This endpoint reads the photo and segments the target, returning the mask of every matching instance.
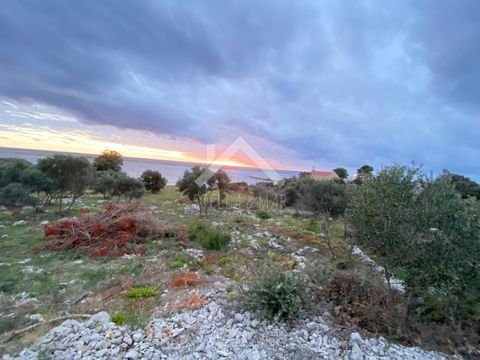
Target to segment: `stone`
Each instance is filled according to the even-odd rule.
[[[130,350],[125,354],[125,358],[128,359],[132,359],[134,360],[138,358],[139,356],[138,352],[132,349]]]
[[[104,311],[98,313],[93,315],[90,319],[91,322],[107,323],[111,322],[111,315]]]
[[[139,342],[143,339],[144,335],[138,332],[137,332],[132,335],[132,337],[133,341],[138,342]]]
[[[352,332],[350,336],[350,344],[356,343],[357,345],[361,346],[363,344],[363,340],[361,336],[358,332]]]
[[[127,327],[120,327],[112,323],[108,314],[103,312],[97,313],[85,322],[68,320],[50,331],[33,345],[14,357],[3,356],[2,360],[10,360],[14,359],[27,360],[38,358],[42,348],[53,358],[76,359],[120,358],[137,360],[144,359],[268,359],[278,358],[293,359],[306,359],[351,360],[387,358],[392,359],[447,359],[441,354],[425,351],[414,347],[410,348],[397,345],[388,345],[385,339],[362,339],[359,333],[352,332],[348,340],[337,337],[338,328],[333,329],[328,314],[295,321],[288,325],[282,322],[259,322],[253,313],[242,313],[227,304],[225,292],[215,290],[226,284],[219,283],[208,289],[196,290],[209,299],[209,303],[204,307],[193,311],[187,310],[175,313],[169,317],[155,318],[145,327],[145,332]]]
[[[349,356],[349,360],[363,360],[364,358],[363,354],[358,344],[357,343],[353,343],[351,352],[350,352]]]
[[[242,314],[240,313],[236,313],[234,317],[236,322],[239,322],[240,323],[244,321],[244,318]]]
[[[123,338],[123,343],[128,344],[126,345],[131,346],[133,343],[133,341],[130,335],[125,335]]]
[[[42,322],[44,321],[44,317],[40,314],[36,313],[38,314],[33,314],[28,317],[31,320],[37,322]]]

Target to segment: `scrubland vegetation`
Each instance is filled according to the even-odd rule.
[[[328,310],[339,324],[375,334],[383,334],[393,341],[424,346],[474,357],[478,355],[480,312],[480,209],[478,185],[466,178],[446,172],[435,178],[427,177],[416,167],[394,166],[381,169],[376,175],[368,165],[360,167],[354,181],[348,182],[345,169],[334,169],[340,178],[336,181],[317,181],[306,174],[271,185],[232,184],[224,171],[208,174],[204,182],[195,181],[206,171],[198,166],[187,172],[176,186],[168,186],[159,172],[145,171],[139,180],[121,173],[121,154],[106,151],[92,165],[84,158],[56,155],[42,160],[36,165],[17,159],[0,159],[1,246],[0,261],[0,332],[5,335],[1,351],[12,351],[29,342],[34,333],[11,340],[11,331],[27,326],[33,322],[61,315],[107,310],[116,324],[142,327],[153,317],[203,306],[207,301],[191,290],[208,287],[217,281],[226,284],[232,304],[256,311],[272,321],[286,321]],[[371,258],[368,262],[359,255],[359,249]]]

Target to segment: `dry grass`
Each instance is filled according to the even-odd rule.
[[[174,287],[182,287],[195,286],[199,284],[200,284],[201,280],[196,272],[189,272],[185,273],[179,274],[173,276],[171,281],[171,285]]]
[[[180,242],[186,242],[188,238],[184,226],[173,226],[160,220],[151,210],[147,209],[138,203],[112,203],[105,206],[103,210],[95,213],[87,213],[82,215],[77,219],[73,218],[61,220],[56,223],[45,225],[44,231],[48,241],[36,250],[43,249],[57,251],[75,249],[94,257],[103,256],[122,256],[126,254],[144,254],[145,249],[143,244],[152,238],[174,237]]]
[[[206,305],[208,301],[197,293],[193,292],[188,298],[187,300],[175,303],[175,309],[178,310],[184,309],[193,310],[198,309]]]

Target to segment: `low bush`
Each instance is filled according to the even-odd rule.
[[[126,325],[127,321],[127,315],[123,312],[118,312],[114,314],[113,314],[111,318],[112,322],[119,326],[121,326]]]
[[[225,266],[227,264],[232,262],[232,259],[230,257],[226,256],[223,257],[218,260],[218,265],[221,266]]]
[[[137,287],[129,290],[125,295],[129,298],[140,298],[155,297],[158,293],[156,289],[151,287]]]
[[[230,240],[230,236],[226,233],[220,230],[215,227],[201,223],[196,223],[188,228],[188,233],[190,240],[198,242],[204,249],[211,250],[220,250],[226,247]]]
[[[320,227],[318,221],[315,219],[311,219],[306,223],[305,228],[305,230],[308,231],[315,233],[320,232]]]
[[[326,286],[325,293],[327,300],[332,302],[335,307],[335,314],[340,320],[356,324],[372,332],[393,335],[401,334],[401,329],[404,325],[405,305],[404,297],[397,291],[388,289],[381,279],[376,279],[373,277],[368,277],[352,271],[336,272]]]
[[[267,211],[263,210],[260,210],[256,211],[256,216],[260,218],[261,219],[265,219],[263,220],[271,218],[270,214]]]
[[[112,322],[119,326],[129,325],[135,328],[143,328],[148,322],[150,318],[147,312],[137,311],[132,311],[134,310],[126,312],[122,311],[114,313],[111,318]]]
[[[298,317],[302,308],[302,304],[306,298],[306,283],[298,274],[292,271],[285,271],[277,265],[269,264],[259,269],[249,281],[245,284],[241,290],[241,296],[242,302],[247,309],[260,311],[266,318],[273,320],[284,320]]]

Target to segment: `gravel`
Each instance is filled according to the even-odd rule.
[[[68,320],[50,331],[30,347],[15,355],[4,355],[2,360],[47,358],[60,359],[252,359],[422,359],[446,359],[447,355],[425,351],[417,347],[405,347],[389,343],[382,337],[375,339],[363,339],[359,333],[352,333],[349,339],[342,339],[336,336],[333,325],[329,325],[328,319],[320,316],[299,320],[292,324],[280,323],[270,323],[259,319],[253,312],[240,312],[227,304],[224,297],[212,298],[206,306],[197,310],[177,313],[169,318],[155,318],[142,330],[118,326],[111,322],[110,314],[102,311],[84,322]]]

